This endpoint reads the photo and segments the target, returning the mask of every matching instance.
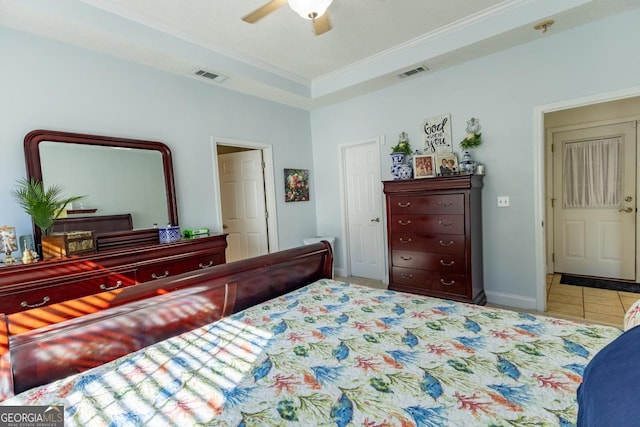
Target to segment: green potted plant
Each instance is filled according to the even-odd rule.
[[[402,132],[399,136],[398,143],[394,146],[391,147],[392,154],[395,153],[402,153],[407,156],[412,154],[412,153],[408,136],[406,132]]]
[[[478,147],[482,142],[479,121],[477,118],[472,117],[467,123],[466,131],[466,135],[464,139],[459,144],[462,150],[465,151]]]
[[[62,198],[63,188],[56,185],[45,188],[42,182],[31,179],[22,179],[18,181],[17,189],[12,190],[12,194],[24,211],[32,217],[34,223],[40,230],[43,236],[49,235],[55,219],[59,217],[68,204],[81,199],[86,196],[75,196],[66,198]]]
[[[468,133],[464,139],[460,142],[460,147],[461,147],[463,151],[467,151],[473,148],[475,148],[482,144],[481,135],[481,133]]]

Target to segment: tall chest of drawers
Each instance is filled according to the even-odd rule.
[[[389,181],[383,182],[386,201],[389,265],[389,289],[484,305],[486,301],[483,285],[481,200],[482,175],[457,175],[450,177]]]

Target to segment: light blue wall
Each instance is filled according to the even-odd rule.
[[[344,268],[338,170],[338,145],[376,136],[386,136],[387,144],[381,148],[383,179],[390,179],[388,149],[401,131],[407,131],[413,144],[419,147],[420,125],[425,118],[451,112],[453,137],[456,142],[463,137],[466,121],[473,116],[480,118],[485,142],[474,154],[486,167],[483,213],[485,283],[489,299],[525,306],[535,300],[536,290],[533,240],[537,229],[534,220],[533,110],[536,106],[640,85],[640,57],[629,48],[629,42],[640,39],[640,10],[560,33],[551,30],[537,41],[443,71],[433,70],[423,77],[404,80],[395,86],[309,113],[166,73],[8,29],[0,28],[0,51],[3,55],[0,70],[0,144],[4,160],[0,172],[0,223],[16,226],[18,235],[31,232],[30,220],[8,195],[16,179],[25,175],[22,141],[28,131],[39,128],[112,135],[163,141],[173,149],[180,220],[184,227],[208,226],[219,231],[221,225],[215,223],[215,201],[210,189],[212,180],[210,136],[274,144],[280,248],[298,245],[302,236],[317,235],[337,236],[337,268]],[[311,168],[311,202],[283,203],[283,168]],[[495,204],[497,195],[510,195],[512,207],[499,210]]]
[[[471,116],[479,118],[485,143],[474,151],[475,158],[486,165],[487,174],[483,194],[484,278],[489,300],[521,306],[535,305],[536,291],[534,238],[537,226],[534,222],[534,186],[533,135],[534,107],[640,85],[640,55],[634,54],[629,42],[640,39],[640,11],[632,12],[561,33],[555,31],[561,22],[538,40],[515,48],[442,71],[432,70],[426,76],[404,81],[392,87],[313,112],[311,116],[314,160],[318,195],[318,232],[322,235],[343,236],[339,196],[338,145],[379,135],[386,135],[386,145],[381,147],[382,179],[390,179],[389,147],[395,144],[400,131],[407,131],[414,147],[420,147],[420,126],[424,119],[451,112],[453,140],[455,144],[464,137],[466,122]],[[508,195],[511,199],[511,208],[496,208],[497,195]],[[345,265],[341,239],[337,244],[340,258],[337,262],[339,268]]]
[[[2,158],[0,173],[0,223],[15,226],[17,235],[32,233],[30,219],[10,196],[16,180],[25,176],[23,137],[33,129],[47,129],[155,140],[166,143],[173,151],[177,198],[180,222],[183,227],[206,227],[220,231],[221,227],[216,221],[214,196],[212,190],[211,136],[273,145],[275,168],[279,241],[281,249],[299,245],[303,236],[316,235],[315,202],[284,203],[284,168],[312,169],[312,157],[309,116],[308,112],[233,92],[223,88],[162,72],[104,55],[5,28],[0,28],[0,49],[2,53],[0,105],[0,143]]]

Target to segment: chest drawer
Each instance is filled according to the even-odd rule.
[[[458,274],[443,272],[437,272],[406,268],[392,266],[391,273],[393,281],[393,286],[389,289],[412,292],[416,293],[465,296],[467,295],[467,289],[466,276],[462,274]]]
[[[403,250],[458,254],[463,254],[465,249],[465,235],[443,235],[439,234],[423,235],[411,233],[392,233],[389,244],[392,250]]]
[[[465,257],[461,255],[443,254],[435,253],[406,251],[394,250],[392,253],[392,265],[394,266],[444,272],[449,272],[465,274]]]
[[[390,209],[392,214],[464,214],[464,194],[433,194],[435,195],[419,196],[398,195],[390,198]]]
[[[133,270],[117,273],[113,273],[75,281],[74,280],[53,282],[51,286],[43,287],[33,290],[27,290],[3,296],[0,303],[0,312],[8,314],[17,312],[32,308],[41,307],[85,296],[130,286],[135,284],[135,272]]]
[[[406,233],[437,234],[464,234],[465,219],[464,215],[431,215],[427,216],[415,215],[394,215],[390,222],[392,232]]]

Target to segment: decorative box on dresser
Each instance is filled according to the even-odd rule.
[[[92,254],[45,260],[27,264],[3,265],[0,269],[0,313],[9,314],[46,306],[86,296],[119,289],[157,279],[206,268],[225,263],[226,235],[213,235],[163,244],[147,244],[126,248],[99,251]]]
[[[386,200],[389,264],[389,289],[484,305],[486,301],[483,285],[481,199],[483,177],[479,175],[457,175],[449,177],[387,181],[383,183]]]

